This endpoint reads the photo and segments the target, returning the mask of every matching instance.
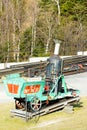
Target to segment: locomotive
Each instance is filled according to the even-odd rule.
[[[64,76],[62,73],[62,68],[63,64],[62,60],[58,55],[59,47],[60,45],[58,40],[57,42],[56,40],[55,45],[54,55],[47,59],[47,64],[45,73],[43,77],[40,75],[38,76],[34,75],[34,77],[20,77],[22,76],[18,73],[12,74],[6,76],[3,82],[4,82],[5,89],[8,96],[13,97],[15,100],[15,108],[18,109],[25,109],[26,105],[28,111],[34,111],[32,112],[38,111],[42,109],[43,105],[44,104],[48,105],[51,102],[59,101],[61,99],[75,97],[79,95],[79,90],[69,89],[66,84]]]

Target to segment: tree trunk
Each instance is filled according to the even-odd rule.
[[[55,0],[56,4],[57,2],[58,14],[58,25],[60,25],[60,9],[59,0]]]
[[[34,47],[35,49],[36,39],[36,29],[37,23],[36,25],[38,12],[39,11],[38,8],[38,2],[34,1],[31,8],[32,8],[33,13],[32,16],[32,23],[33,21],[32,30],[32,37],[31,50],[31,57],[33,55]]]
[[[13,28],[13,39],[12,37],[13,41],[13,52],[14,50],[13,55],[15,61],[16,59],[16,38],[15,34],[16,30],[16,26],[15,23],[16,25],[15,15],[14,8],[14,4],[12,7],[12,16]]]
[[[8,46],[7,44],[8,48],[7,51],[8,49],[7,59],[7,63],[9,60],[9,52],[10,48],[9,41],[9,20],[8,11],[9,1],[7,0],[5,4],[6,14],[6,32],[7,42]]]
[[[46,18],[47,24],[47,29],[48,35],[47,33],[48,36],[46,45],[45,54],[47,54],[49,50],[50,41],[52,36],[52,23],[51,19],[52,15],[48,13],[47,14]]]
[[[18,42],[17,55],[17,62],[19,62],[20,58],[19,60],[20,54],[20,30],[21,26],[20,19],[18,19],[18,23],[19,33]]]
[[[45,53],[47,54],[49,49],[50,42],[51,38],[51,26],[49,24],[48,31],[48,37],[46,47]]]
[[[33,54],[34,48],[35,48],[36,36],[36,19],[35,19],[33,24],[32,27],[32,39],[31,52],[31,57]]]
[[[21,4],[20,6],[20,0],[17,0],[17,12],[18,10],[17,15],[17,20],[18,32],[18,38],[17,51],[17,62],[19,62],[20,58],[19,60],[20,54],[20,31],[21,25],[20,18],[21,17],[20,14],[21,9],[20,11]]]
[[[2,0],[0,2],[0,11],[2,14]]]

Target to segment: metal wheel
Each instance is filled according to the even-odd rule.
[[[24,102],[23,102],[16,100],[15,101],[15,105],[16,109],[21,109],[25,108],[25,106]]]
[[[35,111],[35,112],[40,110],[42,105],[42,103],[38,97],[36,97],[32,98],[32,100],[30,102],[30,106],[33,111]]]

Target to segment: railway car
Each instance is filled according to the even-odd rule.
[[[3,82],[4,82],[5,89],[8,96],[13,97],[15,100],[15,105],[16,109],[25,109],[27,103],[27,110],[30,111],[38,111],[42,108],[44,104],[48,105],[51,102],[55,102],[57,99],[57,101],[61,99],[73,97],[75,97],[79,95],[79,90],[69,89],[68,88],[65,81],[64,76],[62,73],[62,59],[56,54],[53,55],[53,56],[47,59],[47,62],[46,71],[44,75],[45,76],[38,75],[37,77],[36,72],[34,76],[35,77],[21,77],[20,74],[16,73],[17,74],[11,74],[6,76]],[[56,46],[59,45],[56,42]],[[57,47],[54,47],[57,49],[58,51]]]

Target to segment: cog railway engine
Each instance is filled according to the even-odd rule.
[[[62,75],[62,59],[58,56],[59,46],[60,44],[56,41],[55,40],[56,47],[55,45],[54,55],[48,59],[47,58],[46,74],[45,72],[44,78],[40,76],[36,77],[21,77],[20,74],[11,74],[6,76],[3,82],[4,82],[5,88],[7,95],[14,98],[15,100],[15,105],[16,109],[25,109],[26,103],[27,101],[27,107],[28,111],[38,111],[42,108],[44,104],[47,105],[51,102],[54,102],[61,99],[69,97],[74,97],[78,95],[79,94],[79,90],[68,89],[66,85],[65,78],[64,80],[64,75]]]

